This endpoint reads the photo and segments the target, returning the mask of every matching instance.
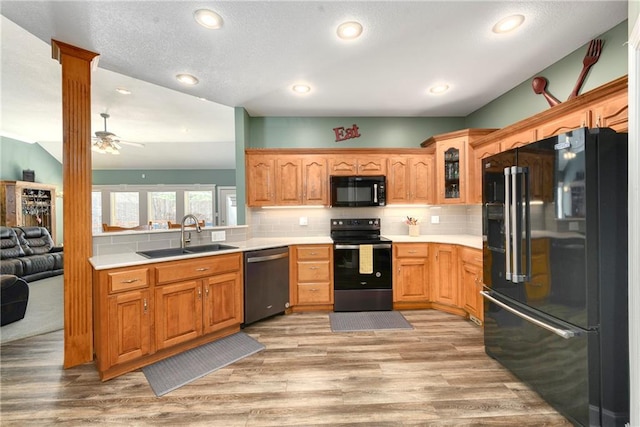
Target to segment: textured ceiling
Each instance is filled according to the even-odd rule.
[[[233,169],[233,107],[242,106],[253,116],[466,116],[627,18],[627,3],[606,1],[467,1],[393,1],[379,2],[357,1],[233,1],[209,2],[169,1],[2,1],[2,39],[2,131],[56,144],[61,139],[59,98],[60,66],[51,59],[49,43],[52,38],[100,53],[99,69],[93,76],[94,131],[103,129],[99,112],[110,112],[109,129],[124,139],[146,143],[145,149],[126,147],[123,151],[142,155],[94,158],[94,168],[211,168],[224,158]],[[193,11],[206,6],[221,14],[225,22],[221,30],[207,30],[194,23]],[[523,26],[511,35],[495,35],[490,29],[498,20],[515,12],[527,16]],[[336,25],[347,20],[358,20],[365,26],[362,37],[351,43],[335,38]],[[180,71],[196,75],[201,82],[193,87],[182,87],[174,78]],[[452,89],[443,96],[428,95],[428,87],[446,81]],[[313,88],[304,96],[294,95],[290,86],[303,81]],[[114,86],[125,86],[134,93],[126,97],[114,93]]]

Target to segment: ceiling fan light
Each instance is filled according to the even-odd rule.
[[[176,74],[176,79],[180,82],[187,85],[194,85],[198,84],[199,80],[194,76],[186,73]]]
[[[217,29],[221,28],[223,24],[223,20],[221,16],[215,12],[211,10],[207,9],[199,9],[194,12],[194,18],[198,24],[206,28],[211,29]]]

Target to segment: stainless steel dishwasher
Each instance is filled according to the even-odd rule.
[[[289,306],[289,247],[274,248],[245,252],[244,257],[244,326],[269,317],[284,312]]]

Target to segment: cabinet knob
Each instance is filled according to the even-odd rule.
[[[314,266],[310,266],[309,269],[312,270],[316,270],[320,267]]]
[[[121,283],[128,284],[134,283],[138,281],[140,279],[135,278],[134,279],[122,280]]]
[[[143,308],[144,314],[146,314],[148,310],[148,302],[146,298],[144,298],[143,301]]]
[[[411,254],[413,254],[417,252],[415,250],[411,250],[407,252]]]
[[[199,268],[196,268],[196,271],[207,271],[210,269],[207,267],[203,267]]]
[[[198,299],[201,299],[202,295],[202,291],[201,288],[198,288]]]

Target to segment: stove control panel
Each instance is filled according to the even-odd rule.
[[[351,219],[331,219],[331,230],[380,230],[380,218],[353,218]]]

